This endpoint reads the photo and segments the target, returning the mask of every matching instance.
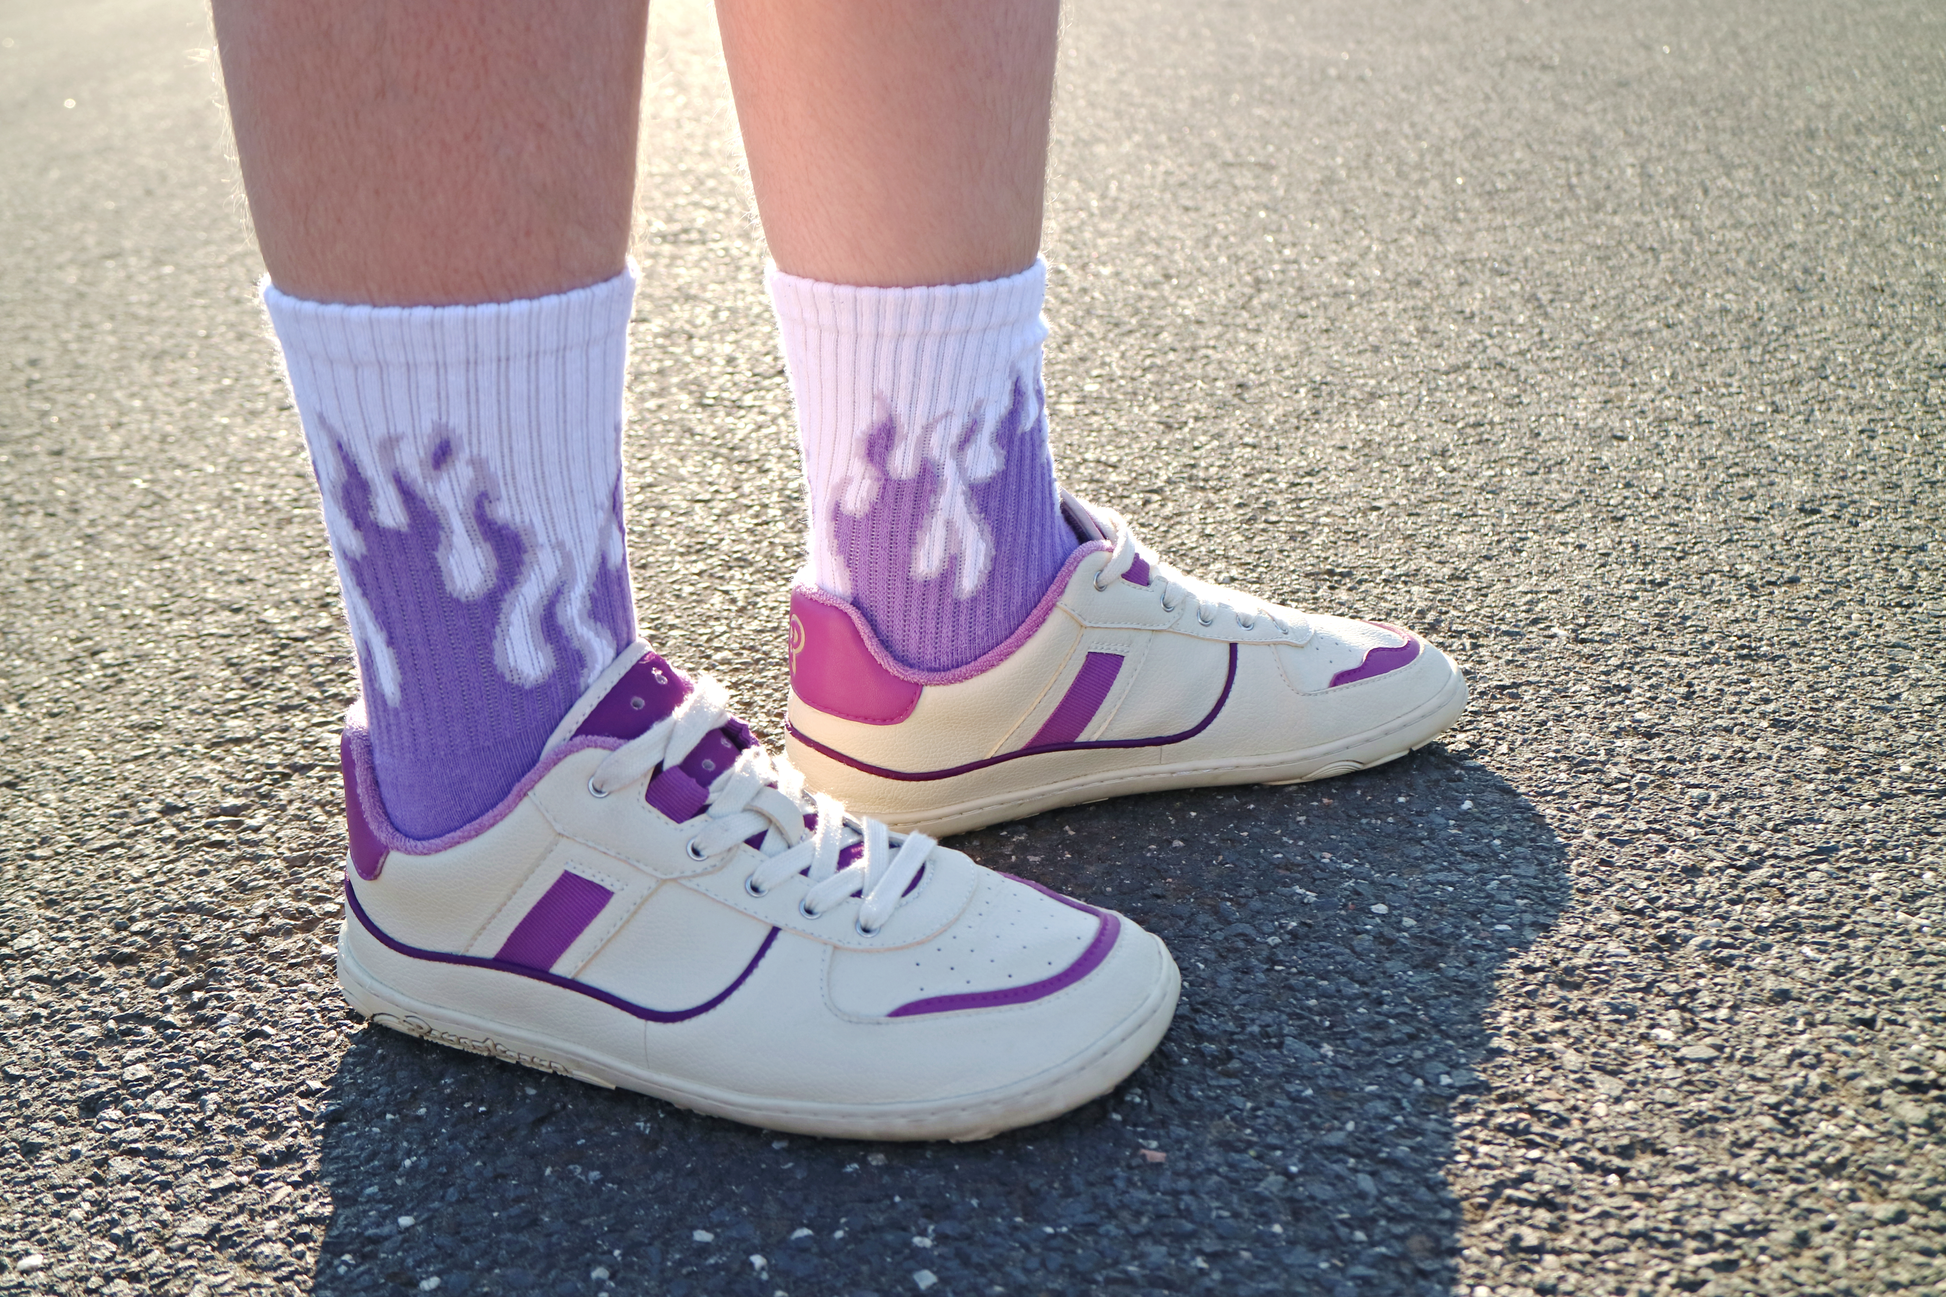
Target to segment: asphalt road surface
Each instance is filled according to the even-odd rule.
[[[0,0],[0,1292],[835,1294],[1938,1294],[1946,1291],[1946,886],[1942,886],[1942,396],[1946,394],[1946,9],[1935,0],[1083,1],[1068,13],[1051,189],[1049,386],[1060,470],[1186,566],[1310,608],[1403,620],[1447,646],[1471,673],[1476,702],[1449,740],[1383,769],[1318,785],[1139,799],[1039,817],[961,840],[975,856],[1124,910],[1168,939],[1187,976],[1182,1012],[1160,1052],[1118,1092],[1059,1121],[973,1146],[875,1146],[774,1136],[361,1027],[332,987],[342,837],[334,733],[355,682],[309,471],[252,288],[260,270],[239,205],[197,0]],[[685,0],[657,11],[636,251],[645,274],[632,350],[628,498],[640,615],[665,654],[727,679],[764,733],[780,732],[786,584],[800,545],[797,466],[734,127],[707,10]]]

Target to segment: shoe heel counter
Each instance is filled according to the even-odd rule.
[[[360,786],[360,755],[358,737],[348,729],[341,736],[341,770],[343,775],[349,854],[352,866],[361,879],[372,881],[379,877],[389,852],[371,826]]]
[[[800,588],[791,591],[790,613],[789,670],[792,694],[814,710],[843,719],[870,725],[893,725],[907,720],[920,700],[922,685],[896,676],[870,650],[854,610],[820,598],[813,592]]]

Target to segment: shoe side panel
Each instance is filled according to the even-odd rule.
[[[573,972],[576,979],[645,1007],[668,1012],[682,1011],[706,1003],[732,985],[758,956],[772,926],[734,910],[677,882],[659,886],[615,933]]]
[[[438,853],[420,856],[391,851],[381,875],[372,881],[347,875],[365,909],[383,928],[409,934],[410,944],[448,951],[467,951],[547,857],[557,838],[545,817],[529,804],[522,804],[482,835]]]
[[[1131,654],[1129,680],[1118,698],[1112,698],[1095,730],[1083,736],[1085,740],[1118,740],[1152,738],[1179,734],[1201,723],[1222,694],[1229,672],[1229,645],[1211,640],[1170,633],[1143,636],[1145,651],[1137,661]]]
[[[781,935],[767,960],[732,997],[706,1015],[671,1025],[651,1025],[647,1038],[652,1069],[686,1079],[733,1078],[735,1088],[744,1094],[783,1096],[805,1103],[898,1104],[979,1094],[1045,1073],[1062,1073],[1074,1058],[1125,1027],[1167,976],[1168,958],[1158,940],[1125,921],[1114,948],[1094,973],[1054,995],[1024,1004],[916,1017],[861,1017],[845,1013],[826,993],[831,948],[795,936]],[[902,952],[887,952],[859,957],[899,962]]]
[[[690,860],[685,846],[694,834],[646,802],[640,787],[620,789],[598,798],[588,787],[594,772],[607,754],[599,749],[570,754],[534,788],[531,799],[562,836],[652,876],[666,878],[687,876],[709,867]]]
[[[404,1019],[420,1015],[426,1021],[453,1021],[456,1016],[485,1024],[477,1034],[461,1034],[455,1039],[434,1036],[442,1043],[507,1058],[511,1052],[527,1053],[534,1042],[561,1042],[552,1055],[617,1062],[634,1069],[644,1065],[644,1021],[599,1000],[519,972],[447,962],[430,956],[439,952],[410,953],[396,948],[401,939],[389,930],[390,944],[354,917],[349,917],[340,942],[395,1010],[375,1014],[373,1021],[424,1035]],[[428,1006],[425,1015],[414,1014],[413,1004]],[[486,1047],[497,1043],[508,1046],[507,1051]]]
[[[530,947],[532,942],[516,939],[529,937],[537,920],[544,921],[560,895],[565,874],[608,893],[580,915],[561,916],[574,930],[557,932],[557,954],[545,967],[568,976],[610,937],[654,889],[658,880],[636,869],[557,835],[552,849],[514,893],[510,895],[464,951],[479,957],[516,957],[508,942]]]

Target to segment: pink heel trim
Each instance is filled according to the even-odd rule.
[[[821,712],[855,722],[876,725],[898,724],[910,716],[923,692],[921,684],[897,677],[870,652],[856,609],[815,599],[808,590],[792,589],[790,603],[790,681],[794,695]]]

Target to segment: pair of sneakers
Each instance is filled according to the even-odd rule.
[[[1080,544],[1026,623],[994,652],[955,672],[915,672],[892,659],[855,608],[805,586],[792,590],[787,763],[774,763],[709,680],[690,682],[639,642],[616,660],[554,731],[537,766],[490,813],[439,840],[407,840],[384,815],[356,708],[342,743],[350,846],[338,975],[354,1007],[374,1021],[424,1038],[776,1130],[869,1139],[976,1139],[1058,1115],[1112,1089],[1155,1048],[1175,1012],[1181,977],[1163,942],[1124,917],[978,865],[937,837],[1048,809],[1128,793],[1214,784],[1298,782],[1374,766],[1429,742],[1457,719],[1467,691],[1449,657],[1405,630],[1266,605],[1167,568],[1116,513],[1064,499]]]

